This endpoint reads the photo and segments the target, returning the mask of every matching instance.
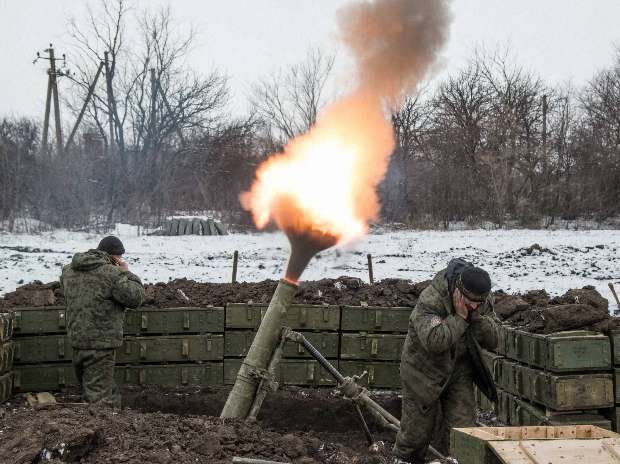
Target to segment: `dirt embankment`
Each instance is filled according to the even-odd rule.
[[[581,289],[571,289],[561,296],[551,298],[545,290],[536,290],[521,294],[507,294],[502,291],[495,292],[495,309],[498,316],[504,323],[535,333],[550,333],[565,330],[593,330],[605,333],[620,326],[620,319],[609,316],[608,303],[593,287],[587,286]],[[295,298],[294,303],[353,305],[367,304],[371,306],[415,306],[421,291],[429,285],[429,281],[414,283],[401,279],[385,279],[372,285],[366,284],[357,278],[341,277],[337,279],[326,279],[302,282]],[[222,306],[229,302],[240,302],[269,303],[278,281],[268,280],[251,283],[202,283],[182,278],[166,283],[145,286],[146,297],[144,306],[162,308],[184,306]],[[0,309],[9,309],[20,306],[44,307],[64,304],[64,294],[56,281],[47,284],[33,283],[19,287],[16,291],[8,293],[0,301]]]
[[[377,452],[370,452],[350,402],[333,395],[333,391],[289,388],[269,394],[255,423],[217,418],[229,392],[227,388],[180,387],[171,389],[154,387],[137,390],[123,390],[124,409],[120,411],[95,406],[61,405],[36,410],[24,405],[21,397],[16,398],[16,404],[0,408],[0,455],[3,463],[62,462],[102,463],[200,463],[229,464],[233,456],[241,456],[302,464],[328,463],[335,464],[355,463],[378,464],[387,462],[391,447],[391,442]],[[396,395],[390,394],[381,403],[399,416],[400,403]],[[393,440],[393,434],[379,430],[370,422],[374,440]],[[75,394],[57,394],[59,402],[76,401]]]

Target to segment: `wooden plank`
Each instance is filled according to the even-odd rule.
[[[620,439],[588,440],[553,439],[555,440],[496,441],[488,442],[491,448],[502,462],[508,464],[552,464],[559,463],[566,464],[597,463],[620,464]]]

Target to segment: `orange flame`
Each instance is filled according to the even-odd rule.
[[[346,243],[364,235],[368,228],[368,221],[376,218],[380,209],[375,189],[386,172],[389,156],[394,146],[392,129],[381,109],[381,103],[369,95],[356,94],[342,100],[327,109],[310,132],[293,140],[287,145],[283,154],[273,155],[259,167],[251,192],[245,192],[241,198],[243,206],[252,211],[256,225],[261,229],[273,219],[283,231],[289,233],[311,232],[333,237],[335,242]]]

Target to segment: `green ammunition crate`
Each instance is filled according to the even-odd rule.
[[[474,385],[474,395],[477,407],[483,411],[496,411],[496,405],[492,402]]]
[[[5,342],[11,339],[13,331],[13,321],[14,317],[13,313],[0,313],[0,344]]]
[[[25,364],[34,364],[71,361],[73,352],[68,336],[64,334],[59,335],[45,335],[25,337],[19,337],[14,339],[15,348],[14,361],[16,365]]]
[[[613,364],[620,366],[620,330],[616,330],[611,332],[610,332],[609,336],[611,344]]]
[[[6,401],[11,398],[12,394],[13,386],[13,374],[11,371],[0,376],[0,404]]]
[[[7,342],[0,345],[0,374],[4,374],[12,369],[14,362],[14,351],[15,346],[13,342]]]
[[[66,326],[65,307],[56,306],[54,307],[46,307],[45,309],[37,308],[20,308],[14,311],[13,328],[13,332],[14,336],[43,334],[66,333]]]
[[[614,406],[614,397],[613,378],[612,374],[594,373],[582,375],[557,375],[516,364],[515,371],[516,390],[518,395],[526,398],[535,403],[541,404],[557,411],[566,411],[580,409],[587,409],[608,408]]]
[[[607,418],[611,420],[612,424],[613,430],[617,432],[620,428],[620,405],[605,411],[606,415]]]
[[[549,425],[555,426],[566,425],[594,425],[608,430],[612,430],[612,421],[600,414],[589,412],[583,412],[579,411],[573,412],[559,412],[547,409],[543,407],[537,406],[522,399],[512,396],[511,399],[511,425],[518,426],[526,426]]]
[[[566,372],[611,370],[611,347],[609,337],[598,333],[581,331],[569,331],[546,335],[533,334],[513,329],[505,329],[506,356],[510,358],[532,366],[559,373]]]
[[[287,326],[295,330],[330,331],[338,331],[340,324],[340,307],[333,305],[314,305],[292,304],[288,309],[283,325]],[[262,318],[269,305],[246,303],[228,303],[226,306],[226,329],[256,329],[260,324]]]
[[[360,384],[369,388],[381,388],[395,390],[401,388],[400,373],[399,368],[401,363],[397,362],[379,362],[357,361],[345,361],[343,360],[339,362],[341,374],[345,376],[361,375],[364,371],[368,373],[360,380]]]
[[[224,332],[224,309],[220,307],[197,308],[193,307],[180,307],[161,309],[157,308],[149,309],[130,310],[126,312],[124,334],[129,335],[166,334],[199,333],[219,333]]]
[[[507,425],[511,423],[511,419],[510,412],[511,414],[512,405],[511,401],[512,395],[500,389],[497,389],[498,399],[496,406],[496,412],[498,420]]]
[[[491,374],[493,379],[495,383],[499,383],[501,376],[501,368],[502,364],[503,356],[497,354],[486,350],[482,350],[482,359]]]
[[[125,337],[122,345],[116,352],[116,364],[131,363],[189,362],[214,361],[221,361],[223,357],[224,336],[220,334],[202,334],[200,335],[168,336],[134,337]]]
[[[224,353],[225,357],[245,357],[256,333],[255,331],[243,331],[229,330],[225,332],[224,343],[225,344]],[[299,332],[316,348],[325,358],[338,358],[338,340],[339,334],[336,332]],[[284,358],[309,358],[311,357],[301,344],[296,343],[292,341],[287,341],[284,346],[284,350],[283,354]]]
[[[408,329],[409,318],[413,309],[409,307],[388,307],[354,306],[342,306],[342,315],[341,330],[348,331],[383,332],[407,333]]]
[[[77,385],[77,381],[72,363],[58,363],[56,364],[23,365],[14,367],[14,378],[13,383],[15,392],[42,391],[56,391],[68,385]]]
[[[497,385],[507,392],[514,394],[518,394],[519,392],[517,385],[516,376],[516,371],[518,363],[507,359],[503,358],[499,360],[499,367],[498,372],[499,376],[496,381]]]
[[[506,356],[506,344],[507,334],[510,328],[504,325],[500,324],[498,326],[498,343],[497,347],[495,351],[498,354],[502,356]]]
[[[316,386],[335,386],[336,382],[330,374],[320,366],[320,364],[314,360],[288,359],[282,359],[279,364],[276,373],[276,381],[282,384],[289,385]],[[224,384],[234,384],[238,372],[241,365],[242,359],[236,358],[224,359]],[[337,370],[338,368],[338,360],[328,360]]]
[[[353,333],[342,333],[341,338],[341,350],[340,359],[400,361],[403,343],[406,335]]]
[[[182,385],[221,385],[223,381],[223,362],[206,362],[199,364],[144,365],[134,366],[117,366],[115,369],[115,377],[118,384],[129,385],[163,385],[167,386]]]

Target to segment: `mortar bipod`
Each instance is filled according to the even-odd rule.
[[[293,331],[287,327],[283,327],[282,337],[302,345],[311,356],[318,361],[321,366],[335,379],[344,397],[352,401],[357,405],[363,405],[378,421],[383,427],[398,433],[400,426],[400,421],[377,403],[370,398],[368,390],[358,384],[357,380],[361,379],[363,376],[344,377],[301,333]],[[429,444],[428,450],[442,462],[448,464],[458,464],[454,458],[445,456]],[[368,429],[362,415],[363,424],[366,431]]]

